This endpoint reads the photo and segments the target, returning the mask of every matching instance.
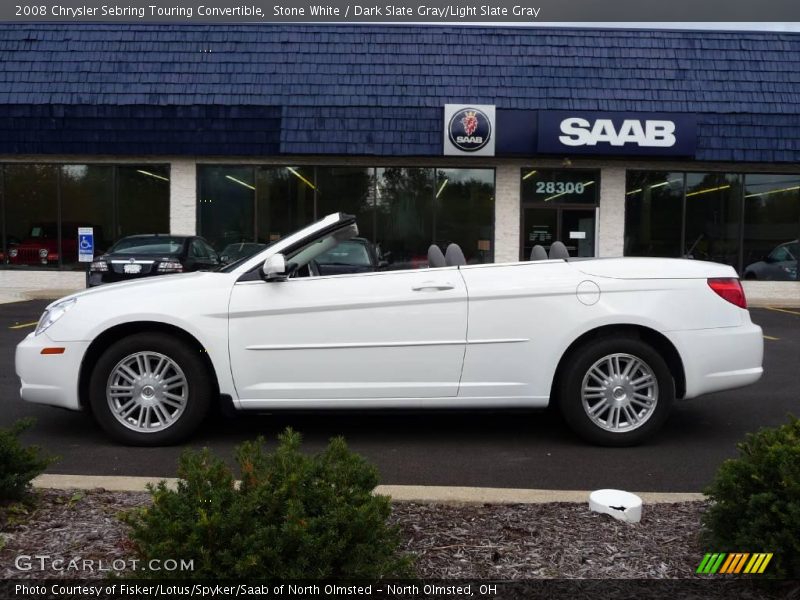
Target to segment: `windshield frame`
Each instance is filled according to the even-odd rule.
[[[355,225],[357,217],[340,212],[331,214],[299,230],[280,239],[254,255],[224,266],[215,272],[235,274],[240,277],[246,276],[250,273],[261,267],[266,259],[274,254],[283,253],[289,255],[313,243],[318,239],[344,228]]]

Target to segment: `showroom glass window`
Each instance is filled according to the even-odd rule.
[[[519,258],[526,260],[530,258],[534,246],[541,245],[548,253],[552,243],[558,240],[565,244],[571,256],[582,257],[595,256],[596,209],[599,196],[599,171],[578,169],[542,169],[532,166],[521,170],[522,239]]]
[[[742,277],[749,279],[782,280],[796,279],[796,241],[800,232],[800,175],[785,174],[673,173],[646,171],[628,171],[626,181],[625,255],[685,257],[701,260],[709,260],[734,266]]]
[[[445,249],[449,242],[459,242],[469,263],[493,261],[494,170],[490,169],[446,169],[391,167],[279,166],[203,165],[198,168],[200,187],[198,197],[198,231],[220,251],[223,244],[238,241],[272,242],[330,213],[343,212],[357,216],[360,236],[373,244],[391,269],[414,268],[427,265],[427,249],[431,243],[439,243]]]
[[[256,172],[256,204],[255,208],[256,226],[251,238],[240,240],[271,243],[313,221],[315,188],[313,170],[306,167],[257,167]]]
[[[747,279],[780,280],[798,280],[798,271],[797,264],[800,252],[798,240],[800,236],[800,175],[746,174],[745,179],[743,244],[743,276]]]
[[[683,173],[630,171],[627,175],[624,254],[634,256],[677,257],[681,255],[682,225],[682,217],[685,179]]]
[[[741,199],[742,191],[741,176],[737,174],[713,173],[686,173],[685,206],[685,217],[684,255],[694,259],[707,260],[723,263],[737,267],[739,262],[741,214]]]
[[[437,241],[444,250],[449,243],[454,242],[460,245],[469,264],[493,262],[494,212],[494,171],[486,169],[439,169],[435,171],[434,229]]]
[[[2,237],[0,251],[3,266],[9,268],[81,268],[77,261],[77,227],[94,227],[96,254],[100,254],[121,237],[137,233],[165,232],[169,230],[169,167],[161,165],[127,166],[93,164],[53,165],[49,164],[7,164],[1,166],[0,186]]]

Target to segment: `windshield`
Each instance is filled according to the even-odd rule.
[[[183,238],[152,236],[154,237],[132,238],[125,238],[119,241],[111,248],[110,253],[127,254],[176,254],[181,252],[184,242]]]
[[[220,255],[230,260],[232,260],[244,257],[248,257],[265,248],[266,244],[252,243],[238,243],[234,244],[231,244],[225,247],[220,253]]]
[[[334,248],[319,256],[315,259],[317,263],[322,264],[364,266],[370,266],[371,264],[366,245],[362,243],[351,241],[346,241],[340,243]]]
[[[297,261],[301,260],[306,262],[313,259],[319,254],[331,249],[336,243],[328,243],[320,244],[323,240],[313,237],[322,235],[327,230],[334,229],[334,240],[338,241],[351,238],[359,234],[353,216],[342,213],[333,213],[293,233],[271,243],[269,247],[278,246],[276,251],[286,253],[287,260]],[[233,271],[252,260],[266,250],[266,248],[250,256],[245,257],[216,270],[219,272],[228,273]],[[314,249],[307,253],[309,246],[314,246]]]
[[[57,234],[56,225],[34,225],[31,229],[29,238],[56,238]]]

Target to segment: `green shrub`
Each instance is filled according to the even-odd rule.
[[[31,480],[40,474],[51,464],[54,459],[43,455],[39,447],[35,446],[23,446],[19,439],[20,434],[30,428],[33,424],[33,419],[27,419],[16,422],[11,428],[0,428],[0,501],[13,501],[22,499],[29,490]]]
[[[739,458],[725,461],[720,468],[713,483],[706,491],[712,502],[703,519],[710,552],[773,552],[774,556],[765,573],[777,577],[800,578],[800,420],[791,416],[789,423],[777,428],[764,428],[754,434],[748,434],[744,442],[738,444]]]
[[[280,437],[276,451],[266,452],[262,437],[237,447],[236,457],[241,473],[241,485],[237,486],[232,471],[208,450],[183,453],[179,464],[177,489],[171,490],[162,482],[150,489],[154,505],[128,514],[124,519],[132,526],[131,539],[142,560],[161,559],[194,560],[194,571],[169,573],[171,577],[215,578],[326,579],[399,577],[410,575],[410,559],[399,552],[400,532],[386,522],[392,508],[388,497],[372,495],[379,478],[376,469],[348,448],[342,438],[333,438],[324,452],[311,456],[300,453],[301,436],[288,428]],[[159,576],[159,572],[139,572],[136,576]]]

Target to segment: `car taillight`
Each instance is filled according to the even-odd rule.
[[[740,282],[738,278],[709,278],[707,281],[709,286],[714,292],[727,301],[741,308],[746,309],[747,305],[745,294]]]
[[[158,272],[165,273],[174,273],[183,271],[183,267],[181,263],[176,261],[166,261],[160,263],[157,269]]]

